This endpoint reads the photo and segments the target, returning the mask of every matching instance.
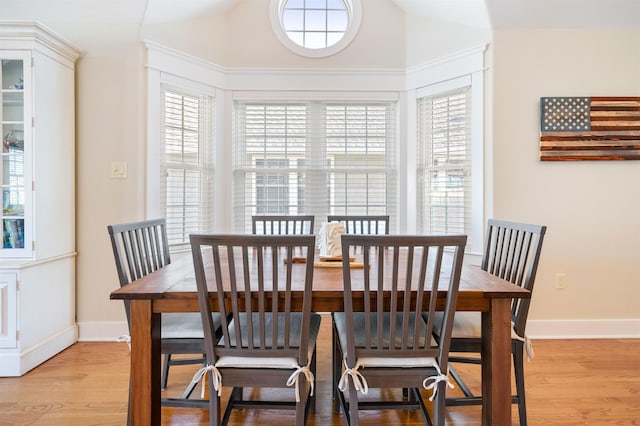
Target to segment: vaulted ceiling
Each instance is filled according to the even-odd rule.
[[[640,27],[640,0],[391,0],[408,13],[436,20],[483,28],[519,28]],[[154,23],[191,18],[197,16],[221,13],[233,6],[241,0],[0,0],[0,20],[27,20],[105,22]],[[370,0],[361,0],[365,5]]]

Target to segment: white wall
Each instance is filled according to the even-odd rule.
[[[227,58],[233,50],[233,43],[230,43],[226,32],[229,25],[225,15],[216,15],[197,19],[159,24],[145,25],[141,30],[141,39],[151,40],[162,45],[216,64],[228,64]]]
[[[472,46],[491,42],[491,31],[455,24],[436,21],[412,15],[406,15],[406,40],[405,44],[406,54],[406,67],[413,67],[429,61],[435,61],[454,52],[462,51]]]
[[[281,44],[273,33],[269,16],[269,0],[241,0],[238,4],[222,16],[166,24],[144,25],[142,36],[169,47],[226,67],[303,68],[403,68],[405,64],[405,13],[390,0],[364,0],[362,23],[357,36],[353,42],[341,52],[325,58],[315,59],[303,57],[293,53]]]
[[[81,326],[88,323],[94,325],[106,321],[121,321],[125,318],[122,302],[109,300],[109,293],[119,286],[106,228],[108,224],[142,219],[145,215],[143,199],[145,188],[144,171],[145,163],[144,106],[142,54],[138,25],[132,24],[123,25],[107,24],[69,24],[59,25],[53,24],[57,30],[76,43],[86,52],[78,62],[76,90],[77,102],[77,249],[77,319]],[[125,161],[128,166],[128,177],[124,179],[111,179],[110,174],[111,162]]]
[[[540,223],[548,226],[530,314],[529,333],[547,335],[556,332],[580,335],[598,334],[609,327],[611,334],[626,332],[640,334],[640,249],[640,161],[542,162],[538,160],[539,98],[545,96],[640,96],[640,30],[502,30],[494,33],[493,89],[493,209],[494,217]],[[566,273],[566,289],[555,289],[555,273]],[[554,332],[545,321],[556,321]]]

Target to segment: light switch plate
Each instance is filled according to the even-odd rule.
[[[127,178],[127,163],[125,162],[112,162],[111,165],[111,178],[115,178],[122,179]]]

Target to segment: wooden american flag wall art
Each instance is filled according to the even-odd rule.
[[[640,97],[541,97],[540,102],[540,160],[545,161],[619,160],[640,160]]]

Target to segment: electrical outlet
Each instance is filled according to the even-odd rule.
[[[562,273],[557,273],[556,276],[555,287],[558,289],[564,289],[566,286],[566,274]]]

